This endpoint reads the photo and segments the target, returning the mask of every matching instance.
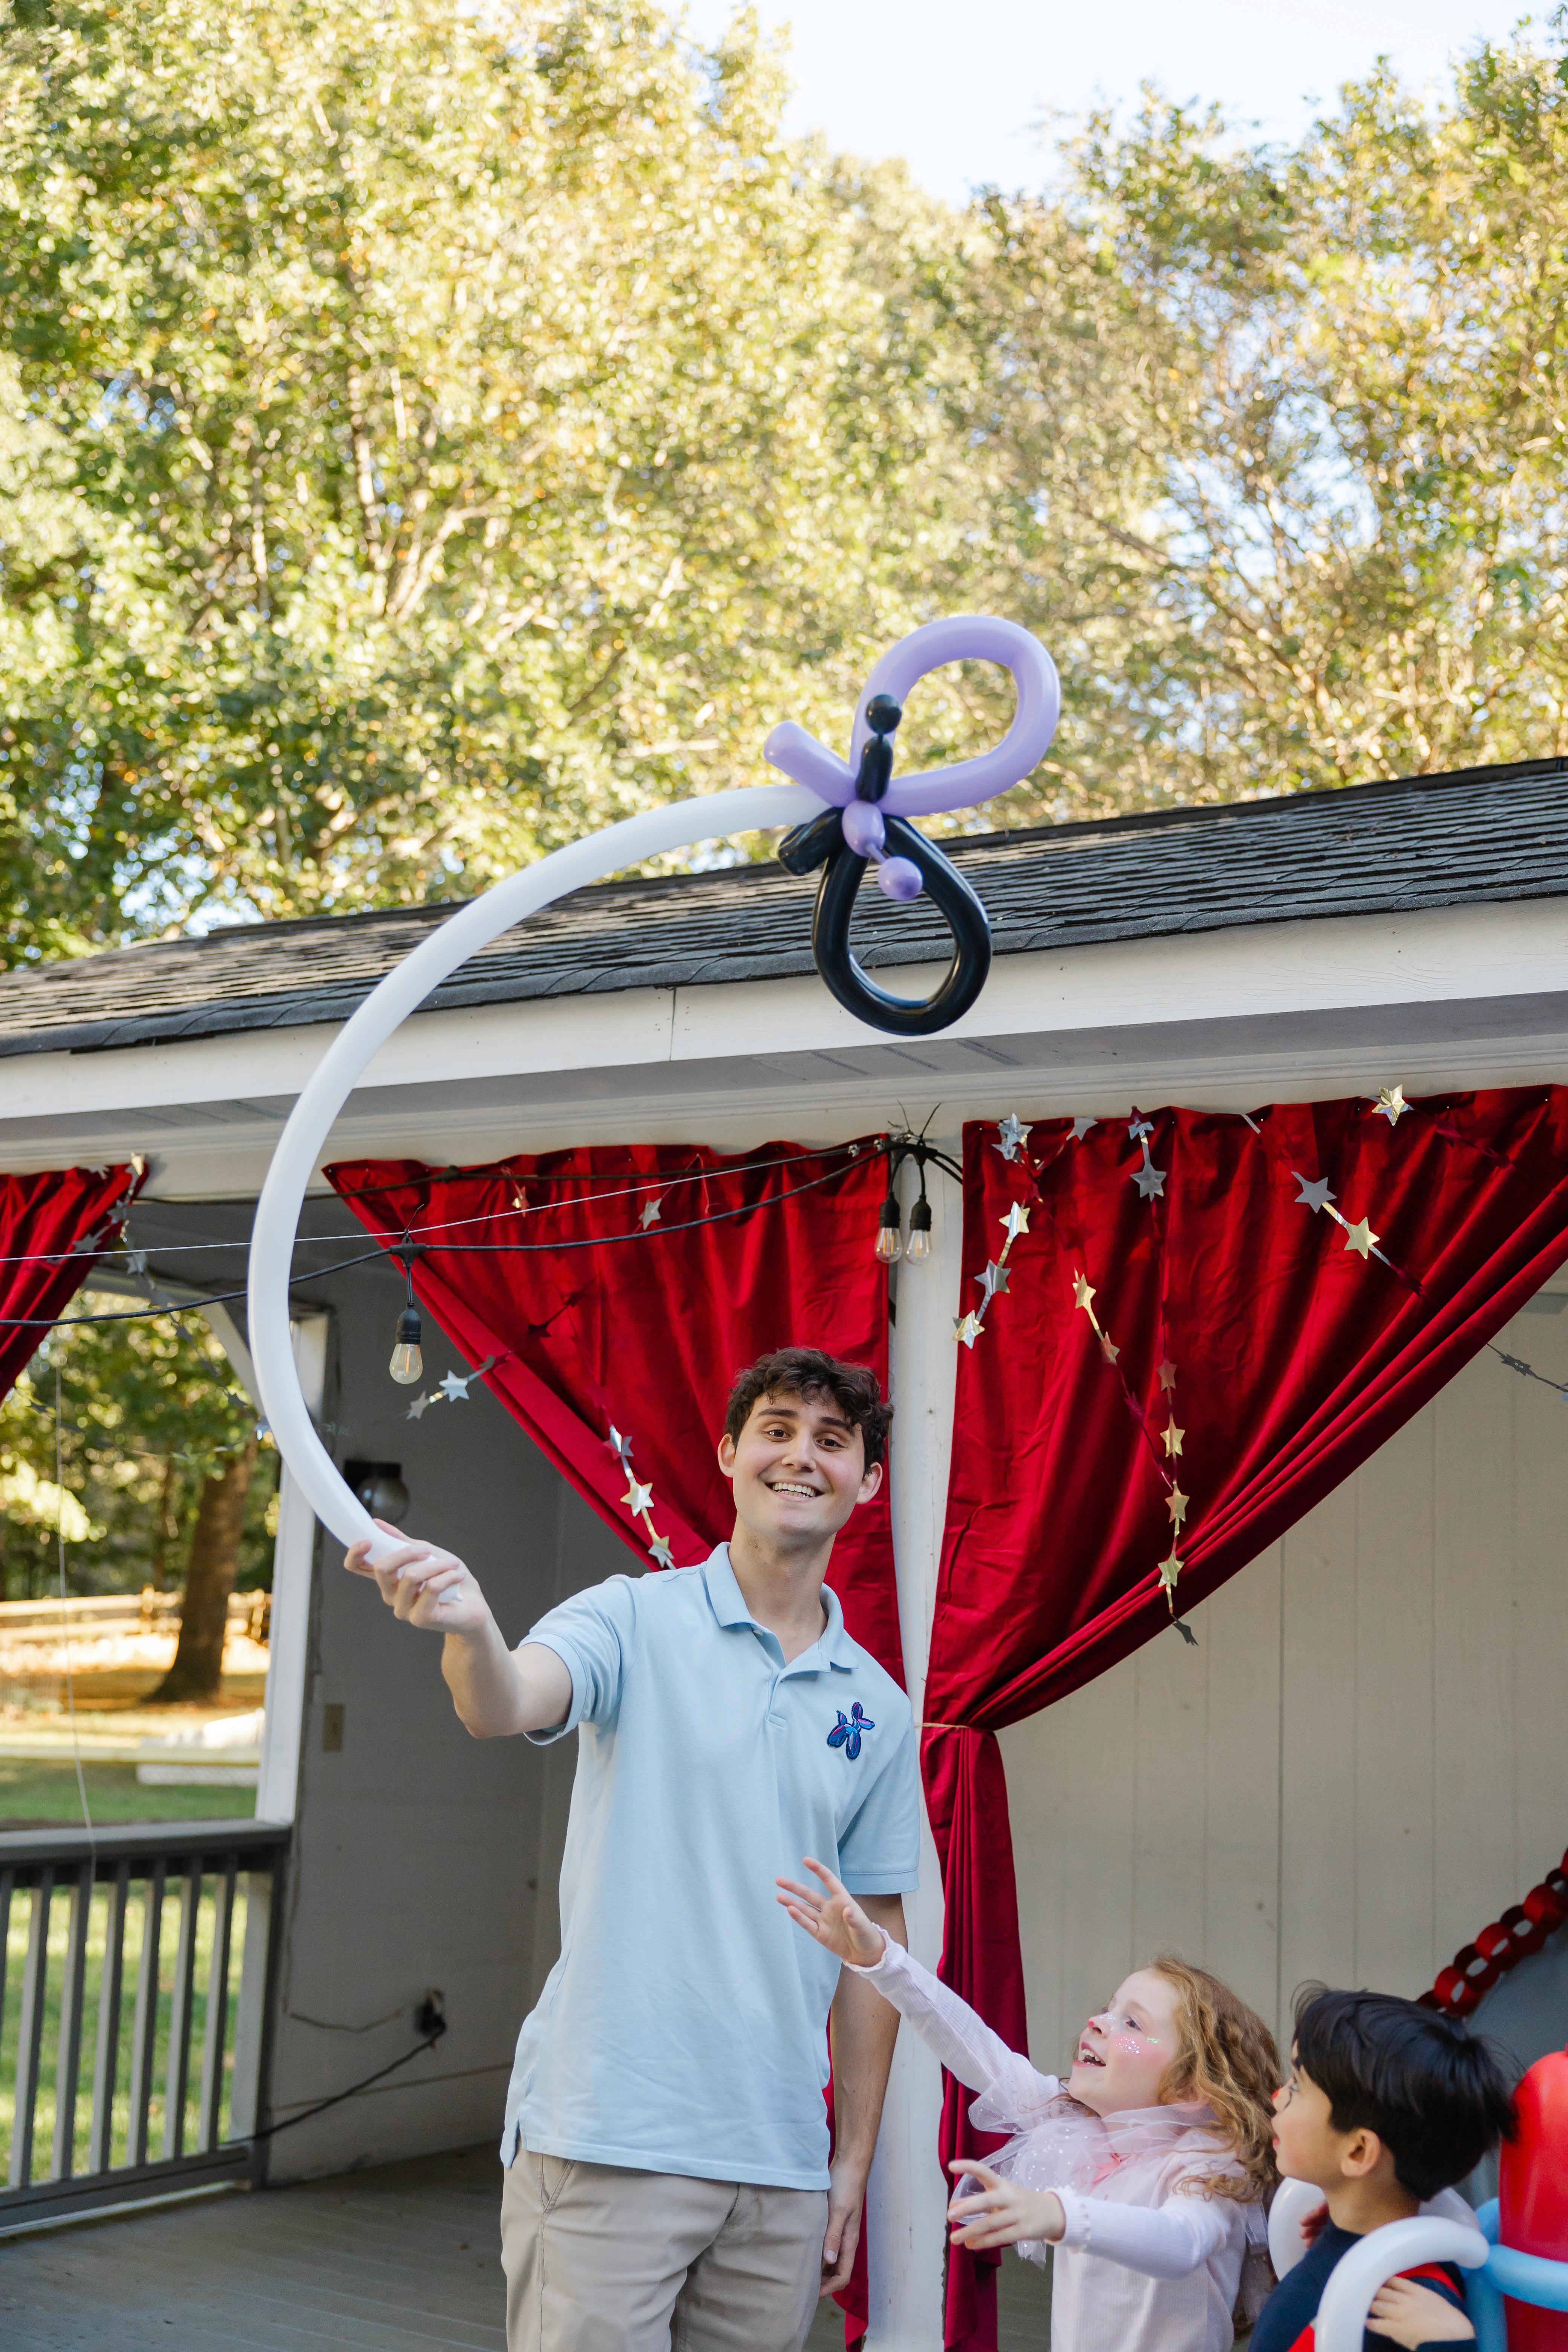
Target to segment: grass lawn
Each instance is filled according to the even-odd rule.
[[[257,1790],[247,1787],[143,1786],[138,1782],[134,1765],[86,1763],[82,1770],[93,1822],[254,1818]],[[74,1763],[0,1757],[0,1831],[81,1823],[81,1805]]]

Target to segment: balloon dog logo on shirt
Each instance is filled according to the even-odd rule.
[[[857,1700],[852,1703],[851,1715],[847,1719],[841,1710],[837,1710],[837,1724],[826,1735],[826,1744],[834,1748],[843,1748],[848,1760],[857,1760],[861,1753],[862,1736],[876,1728],[875,1722],[864,1713],[861,1703]]]
[[[414,1011],[470,956],[566,894],[654,857],[733,834],[786,828],[780,858],[796,874],[824,866],[812,940],[819,972],[838,1001],[868,1024],[899,1035],[928,1034],[952,1024],[977,998],[990,966],[990,931],[984,907],[953,866],[908,820],[977,805],[1009,789],[1034,770],[1051,742],[1059,712],[1059,682],[1047,650],[1022,626],[994,616],[960,615],[931,622],[903,638],[877,665],[857,708],[847,761],[790,721],[773,730],[764,756],[793,782],[700,795],[608,825],[506,878],[447,919],[387,974],[339,1033],[300,1093],[277,1146],[257,1209],[247,1290],[250,1339],[262,1403],[281,1455],[321,1521],[345,1545],[367,1539],[372,1565],[392,1547],[332,1464],[306,1407],[293,1360],[289,1277],[301,1206],[341,1109],[376,1055]],[[1012,672],[1018,701],[1007,735],[988,752],[952,765],[895,778],[891,739],[910,690],[927,672],[964,658],[994,661]],[[876,863],[879,886],[897,903],[928,893],[952,937],[950,969],[928,1000],[899,998],[870,980],[849,950],[848,933],[857,891],[868,863]],[[869,1723],[858,1712],[841,1737],[851,1759]]]

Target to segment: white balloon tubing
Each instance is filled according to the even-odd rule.
[[[449,917],[383,980],[339,1033],[300,1096],[275,1150],[258,1206],[251,1244],[248,1284],[249,1339],[262,1404],[280,1454],[318,1517],[345,1546],[368,1538],[371,1562],[393,1549],[332,1463],[303,1402],[290,1340],[289,1276],[300,1209],[336,1118],[374,1057],[404,1022],[468,958],[559,898],[650,858],[728,835],[797,825],[853,797],[857,767],[837,758],[797,726],[786,722],[769,738],[765,756],[796,782],[701,795],[612,824],[513,875]],[[991,615],[959,615],[934,622],[909,635],[878,663],[858,706],[851,751],[856,764],[866,735],[865,705],[879,692],[901,700],[922,674],[956,659],[998,662],[1014,674],[1018,703],[1007,735],[990,752],[951,767],[893,779],[881,807],[905,816],[973,805],[1009,789],[1034,768],[1048,746],[1059,710],[1059,688],[1050,656],[1028,631]]]
[[[1367,2233],[1337,2263],[1324,2289],[1314,2325],[1314,2352],[1361,2352],[1371,2303],[1381,2287],[1397,2273],[1428,2263],[1452,2263],[1472,2270],[1484,2266],[1491,2249],[1477,2227],[1457,2221],[1418,2217],[1384,2225]]]

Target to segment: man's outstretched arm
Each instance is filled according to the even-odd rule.
[[[565,1721],[572,1704],[572,1677],[563,1660],[544,1643],[525,1643],[514,1652],[508,1647],[475,1578],[457,1556],[421,1541],[398,1539],[395,1548],[371,1568],[363,1541],[349,1548],[344,1563],[353,1572],[373,1577],[384,1600],[401,1622],[445,1635],[441,1667],[461,1722],[476,1738],[549,1729]],[[397,1538],[399,1531],[377,1521],[382,1532]]]
[[[876,2144],[899,2024],[898,2014],[864,1978],[845,1969],[832,2004],[830,2025],[835,2104],[835,2137],[827,2226],[824,2242],[822,2295],[838,2291],[848,2282],[860,2233],[865,2189]],[[859,1907],[894,1941],[908,1943],[901,1896],[858,1895]]]

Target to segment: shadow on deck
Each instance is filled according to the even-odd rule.
[[[0,2344],[26,2352],[506,2352],[498,2233],[500,2172],[492,2144],[476,2149],[401,2163],[304,2186],[231,2196],[0,2242]],[[1048,2339],[1047,2281],[1030,2266],[1008,2258],[1001,2271],[1001,2352],[1043,2352]],[[826,2306],[814,2324],[806,2352],[842,2352],[843,2326],[836,2307]]]

